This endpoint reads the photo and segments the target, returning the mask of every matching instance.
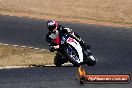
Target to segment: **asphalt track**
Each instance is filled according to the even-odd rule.
[[[92,45],[92,50],[98,61],[96,66],[92,67],[84,66],[85,70],[86,68],[87,74],[128,74],[132,75],[132,29],[130,28],[118,28],[107,26],[92,25],[75,23],[62,22],[58,22],[61,24],[67,27],[71,28],[79,34],[86,42],[88,44]],[[32,68],[28,68],[6,69],[1,69],[0,72],[0,88],[107,88],[132,88],[132,83],[128,84],[88,84],[80,85],[76,80],[76,76],[77,68],[73,67],[36,67]],[[4,43],[22,45],[37,47],[47,49],[48,45],[45,40],[45,34],[47,33],[46,22],[45,20],[40,20],[23,17],[7,16],[2,16],[1,14],[0,19],[0,43]]]

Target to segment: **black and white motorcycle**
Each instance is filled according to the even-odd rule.
[[[81,65],[87,64],[89,66],[94,66],[96,64],[96,60],[94,56],[93,56],[91,52],[90,47],[85,47],[80,44],[77,40],[77,39],[74,38],[69,36],[68,34],[63,34],[60,39],[61,39],[61,43],[60,47],[57,51],[57,53],[54,59],[54,63],[56,66],[60,66],[65,63],[69,61],[71,63],[76,67],[80,66]]]

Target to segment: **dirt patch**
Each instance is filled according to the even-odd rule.
[[[79,22],[84,23],[97,24],[113,26],[118,26],[131,27],[132,25],[132,9],[131,11],[132,5],[132,0],[62,0],[64,1],[60,0],[38,0],[0,0],[0,13],[3,14],[14,15],[23,16],[27,16],[35,18],[46,19],[52,19],[68,21]]]
[[[0,67],[3,66],[23,66],[38,65],[46,65],[53,64],[53,60],[55,55],[55,53],[52,53],[45,50],[41,51],[43,50],[36,50],[27,48],[23,48],[10,46],[0,45]]]

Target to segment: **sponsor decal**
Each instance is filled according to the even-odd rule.
[[[68,42],[74,42],[74,39],[70,37],[68,38]]]
[[[86,72],[81,65],[78,69],[78,71],[77,78],[80,83],[80,84],[87,83],[130,83],[130,75],[122,74],[86,74]]]

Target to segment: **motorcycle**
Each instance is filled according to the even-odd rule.
[[[78,40],[72,37],[67,34],[63,34],[60,38],[60,47],[57,51],[56,55],[54,59],[54,63],[56,66],[60,66],[65,63],[69,61],[71,63],[76,67],[80,66],[81,65],[87,64],[89,66],[94,66],[96,64],[96,60],[94,56],[93,56],[89,46],[84,46],[79,43],[79,41],[76,41]]]

